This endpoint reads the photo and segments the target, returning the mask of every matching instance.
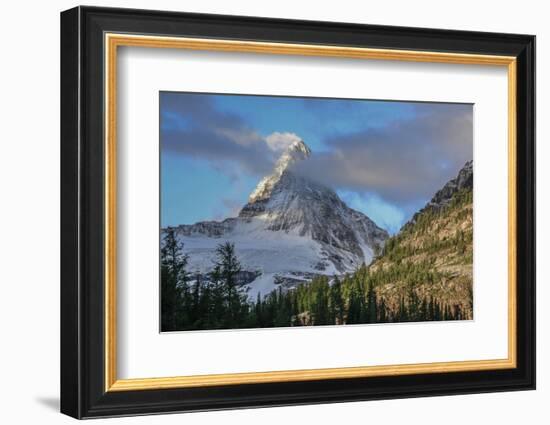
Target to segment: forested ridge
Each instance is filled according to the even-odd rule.
[[[230,243],[220,244],[216,251],[216,261],[207,278],[202,275],[191,275],[188,270],[185,247],[179,244],[173,229],[165,229],[161,253],[161,326],[163,331],[326,325],[469,319],[473,318],[472,297],[473,220],[472,213],[472,189],[460,189],[443,208],[423,210],[395,236],[387,240],[382,251],[369,266],[362,265],[353,273],[340,276],[316,276],[312,281],[287,290],[280,288],[264,296],[260,293],[255,301],[249,301],[245,287],[238,284],[237,276],[242,270],[234,245]]]

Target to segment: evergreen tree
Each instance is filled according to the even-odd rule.
[[[216,264],[210,276],[212,282],[209,307],[210,315],[210,326],[215,329],[224,328],[227,313],[226,292],[222,278],[221,266],[217,265]]]
[[[258,327],[265,327],[264,323],[263,310],[263,305],[261,296],[260,292],[258,292],[257,297],[256,303],[255,303],[254,307],[256,322]]]
[[[419,300],[417,295],[412,285],[409,285],[408,295],[407,316],[407,321],[415,321],[419,320]]]
[[[169,331],[178,330],[181,325],[185,323],[189,298],[187,283],[188,279],[188,275],[186,268],[188,261],[188,256],[183,253],[183,244],[178,242],[173,228],[168,228],[165,232],[161,249],[161,327],[162,331]]]
[[[234,243],[226,242],[217,246],[216,253],[217,257],[215,267],[216,278],[220,284],[220,294],[223,300],[225,316],[222,322],[224,327],[232,328],[244,320],[248,314],[248,307],[246,294],[242,288],[238,286],[238,276],[242,269],[239,261],[236,255]]]
[[[209,329],[214,327],[215,322],[215,318],[214,311],[212,307],[212,285],[207,282],[201,281],[200,285],[199,316],[197,321],[197,325],[195,329]]]
[[[342,295],[342,286],[338,277],[334,277],[334,281],[330,289],[330,296],[329,300],[330,308],[330,320],[332,324],[342,324],[344,319],[344,303]]]
[[[195,329],[196,328],[201,326],[200,323],[204,314],[201,310],[201,284],[201,275],[197,272],[195,275],[195,281],[193,285],[191,297],[191,308],[190,321]]]
[[[357,281],[354,281],[350,294],[349,298],[348,307],[348,311],[346,323],[349,324],[354,324],[365,323],[365,302],[361,284],[360,286]]]
[[[367,294],[366,309],[367,313],[366,322],[369,323],[376,323],[378,315],[377,308],[377,302],[376,293],[373,287],[373,283],[369,281],[367,289]]]
[[[290,298],[289,293],[284,294],[282,289],[283,288],[279,287],[276,297],[276,312],[273,325],[276,327],[282,327],[291,326]]]

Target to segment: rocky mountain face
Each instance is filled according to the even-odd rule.
[[[439,210],[448,205],[452,200],[454,195],[461,190],[473,190],[473,161],[471,160],[465,164],[456,177],[445,184],[443,188],[438,191],[427,205],[428,208]]]
[[[438,191],[435,194],[425,207],[416,213],[410,221],[403,226],[404,228],[415,223],[422,214],[428,211],[432,211],[436,212],[441,210],[448,206],[457,192],[464,190],[473,190],[473,162],[471,159],[462,167],[457,176],[448,182]]]
[[[269,175],[263,178],[249,197],[249,204],[264,201],[269,199],[272,193],[274,188],[279,182],[283,175],[283,174],[288,173],[289,168],[300,161],[308,159],[311,154],[311,151],[307,145],[302,141],[296,141],[289,146],[280,157],[275,165],[273,172]]]
[[[281,284],[291,287],[318,274],[331,275],[354,271],[362,264],[369,264],[388,238],[388,234],[365,215],[348,207],[333,190],[293,172],[294,165],[307,160],[311,153],[309,147],[301,140],[291,144],[277,161],[272,173],[261,180],[237,216],[220,222],[210,221],[178,226],[176,232],[189,256],[190,269],[205,272],[212,266],[215,247],[220,243],[227,241],[233,242],[244,269],[259,274],[250,284],[252,294],[259,292],[266,294]]]
[[[272,174],[262,179],[250,196],[249,201],[239,213],[239,217],[248,221],[258,218],[265,222],[265,229],[276,232],[292,232],[302,237],[306,237],[326,245],[326,249],[331,255],[331,260],[339,272],[355,268],[364,262],[369,262],[372,257],[372,250],[379,248],[388,236],[387,232],[379,227],[367,216],[348,207],[333,190],[305,178],[299,176],[292,172],[292,166],[297,162],[308,158],[311,150],[301,141],[290,146],[278,161]],[[340,250],[350,252],[354,257],[338,255]]]
[[[417,310],[425,309],[434,304],[441,306],[442,312],[447,317],[466,319],[473,319],[473,168],[471,160],[459,171],[458,175],[437,192],[424,208],[414,215],[413,219],[403,226],[398,234],[387,240],[382,253],[368,268],[369,276],[375,284],[378,297],[389,311],[394,313],[410,304]]]

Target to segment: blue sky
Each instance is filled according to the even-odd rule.
[[[394,234],[446,181],[455,176],[464,163],[472,158],[472,105],[362,100],[160,92],[161,186],[161,226],[189,224],[205,220],[217,220],[236,215],[261,177],[269,173],[281,151],[268,142],[276,135],[281,140],[298,136],[312,149],[312,155],[303,171],[310,177],[332,187],[349,206],[366,214],[379,225]]]

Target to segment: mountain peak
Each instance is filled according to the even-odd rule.
[[[179,226],[177,231],[190,253],[190,267],[206,274],[211,267],[216,245],[224,240],[235,243],[245,271],[249,274],[251,293],[254,299],[258,293],[265,294],[278,287],[288,288],[308,280],[317,275],[331,276],[353,271],[363,264],[369,264],[380,249],[389,235],[364,214],[348,207],[338,196],[334,190],[293,171],[293,167],[296,163],[307,160],[312,150],[296,135],[293,139],[274,144],[281,153],[271,173],[261,180],[237,216],[218,222],[211,221]]]
[[[293,164],[299,161],[306,160],[311,155],[311,150],[303,140],[297,139],[290,144],[284,151],[279,158],[276,163],[272,173],[261,180],[253,192],[249,195],[249,203],[253,203],[265,199],[269,198],[274,187],[286,170]]]
[[[295,156],[297,155],[301,157],[301,159],[306,159],[311,154],[311,150],[308,146],[303,140],[299,139],[291,143],[285,151],[285,153],[287,153]]]
[[[326,261],[317,264],[317,270],[328,270],[327,267],[334,267],[333,271],[339,273],[355,269],[363,263],[369,263],[375,251],[381,247],[388,234],[365,215],[348,207],[331,188],[294,172],[293,167],[296,163],[306,160],[312,152],[303,141],[298,139],[289,144],[276,163],[272,173],[261,180],[250,196],[247,204],[240,210],[238,219],[268,231],[313,241],[322,247],[322,256]]]

